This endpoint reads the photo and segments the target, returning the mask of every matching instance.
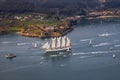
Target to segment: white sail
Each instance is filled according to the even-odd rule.
[[[46,48],[46,49],[50,49],[50,45],[49,42]]]
[[[71,45],[71,43],[69,38],[67,36],[66,41],[66,47],[72,46]]]
[[[42,46],[43,50],[44,48],[46,52],[57,51],[69,50],[67,49],[70,48],[71,48],[71,43],[69,38],[64,36],[65,37],[53,38],[52,38],[50,42],[47,42]]]
[[[90,40],[89,43],[89,45],[92,45],[92,40]]]
[[[53,48],[56,48],[56,38],[54,38],[52,39],[51,48],[55,49]]]
[[[61,37],[60,37],[58,38],[57,39],[57,43],[56,48],[60,48],[61,46]]]
[[[65,42],[66,44],[65,39],[67,37],[62,37],[61,43],[62,41],[61,47],[65,47]]]
[[[47,48],[48,44],[48,42],[46,42],[42,47],[43,49]]]

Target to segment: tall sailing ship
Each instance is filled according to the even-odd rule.
[[[42,47],[46,52],[53,52],[66,51],[71,51],[71,42],[69,38],[65,36],[63,37],[58,37],[52,38],[50,42],[46,42]]]

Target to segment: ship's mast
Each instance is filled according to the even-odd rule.
[[[66,41],[66,47],[67,47],[71,46],[71,42],[69,38],[67,36]]]
[[[61,37],[59,37],[58,39],[57,37],[56,44],[56,48],[60,48],[61,46]]]
[[[43,50],[45,48],[47,48],[48,44],[48,42],[47,42],[42,46]]]
[[[65,36],[64,37],[54,38],[52,38],[50,42],[46,42],[42,47],[42,48],[48,50],[46,49],[52,50],[53,49],[66,48],[71,46],[71,43],[69,38]]]
[[[52,49],[56,48],[56,38],[52,38],[52,42],[51,45],[52,43],[51,47]]]
[[[61,47],[65,47],[65,39],[66,37],[65,36],[61,38],[63,39],[61,40],[62,42]]]

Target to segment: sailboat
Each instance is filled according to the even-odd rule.
[[[37,48],[37,43],[34,43],[34,47]]]
[[[115,58],[116,56],[117,55],[113,54],[112,57]]]
[[[71,42],[69,38],[65,36],[63,37],[59,37],[51,38],[51,41],[50,42],[46,42],[42,47],[46,52],[53,52],[66,51],[71,51]]]
[[[90,40],[89,43],[89,45],[92,45],[92,40]]]

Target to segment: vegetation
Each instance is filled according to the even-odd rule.
[[[10,31],[21,31],[23,29],[20,27],[10,27]]]
[[[0,33],[4,32],[19,31],[20,31],[27,34],[28,33],[33,33],[29,35],[36,36],[36,34],[43,35],[50,34],[54,34],[61,35],[58,33],[65,33],[67,29],[70,29],[67,27],[63,28],[65,29],[60,29],[60,26],[67,26],[71,27],[72,25],[76,24],[77,21],[76,20],[77,18],[82,19],[90,19],[110,17],[118,17],[120,14],[120,0],[74,0],[59,0],[61,1],[53,0],[45,0],[45,3],[44,0],[5,0],[0,0]],[[54,29],[50,30],[49,27],[49,26],[53,26]]]
[[[43,20],[35,19],[36,18],[24,19],[22,18],[18,19],[10,18],[6,18],[0,21],[0,23],[1,28],[0,29],[0,33],[11,32],[16,32],[16,31],[21,33],[21,35],[30,36],[41,36],[39,37],[43,36],[42,37],[47,34],[50,34],[48,33],[50,32],[46,31],[46,27],[52,26],[57,28],[58,27],[62,25],[64,25],[64,23],[60,21],[55,21],[55,20],[51,18],[51,20],[47,19]],[[24,16],[26,16],[25,14]]]
[[[104,10],[110,8],[120,8],[120,0],[74,0],[76,1],[72,0],[59,0],[61,1],[55,0],[34,0],[36,1],[32,0],[0,0],[0,13],[3,14],[3,12],[6,13],[13,13],[11,14],[20,13],[27,13],[31,12],[40,13],[52,15],[73,15],[78,13],[82,9],[87,10],[85,9],[89,10],[93,9],[92,10],[98,9],[97,10],[101,9]]]

